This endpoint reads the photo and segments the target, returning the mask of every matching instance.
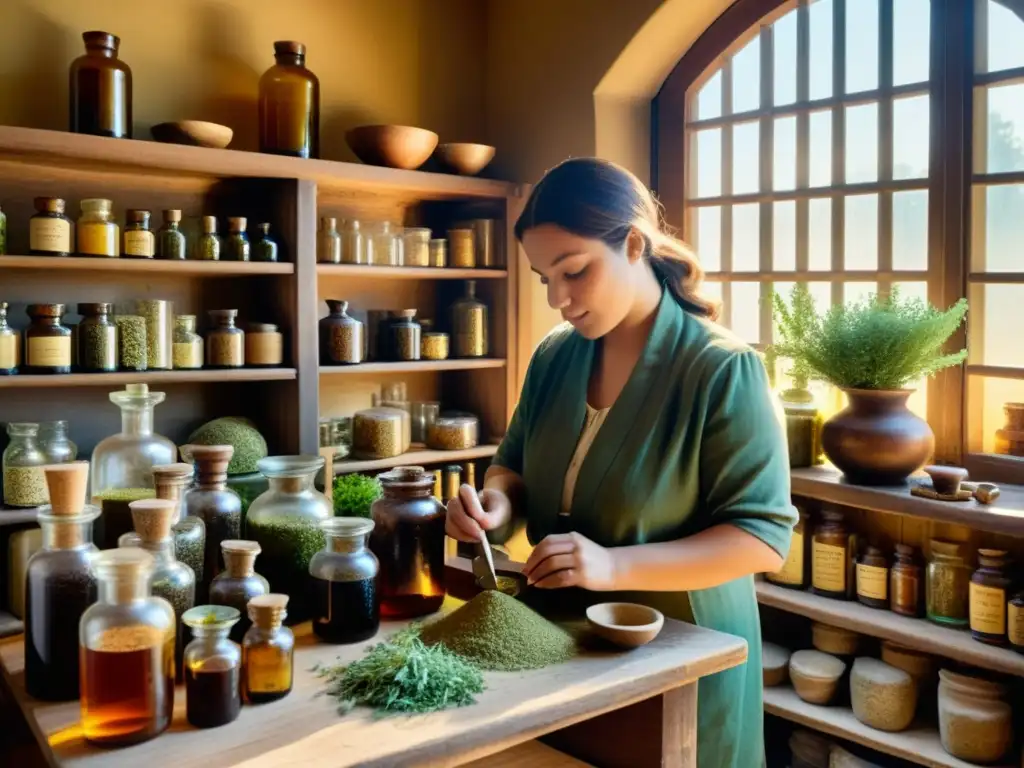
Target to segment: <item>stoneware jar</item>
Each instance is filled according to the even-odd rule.
[[[940,737],[943,748],[953,756],[971,763],[986,764],[996,762],[1005,756],[1013,742],[1012,713],[1010,704],[1006,701],[1007,691],[1005,686],[982,679],[956,673],[943,669],[940,674],[938,705]]]

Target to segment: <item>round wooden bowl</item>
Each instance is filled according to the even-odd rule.
[[[614,644],[628,648],[639,647],[652,641],[660,632],[664,624],[664,617],[659,611],[643,605],[631,603],[604,603],[590,606],[586,612],[588,623],[596,634]]]
[[[414,170],[420,167],[433,153],[439,138],[437,134],[431,131],[417,127],[396,125],[367,125],[350,129],[346,134],[346,141],[356,156],[365,164],[408,170]]]
[[[184,120],[158,124],[151,127],[151,133],[154,139],[159,142],[214,148],[226,148],[231,142],[233,135],[233,130],[226,126],[210,122],[191,120]]]
[[[462,175],[476,175],[491,162],[496,152],[495,147],[483,144],[467,143],[446,143],[438,146],[435,155],[444,166]]]

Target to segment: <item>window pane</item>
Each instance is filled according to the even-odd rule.
[[[1007,421],[1004,408],[1007,403],[1024,403],[1024,381],[1001,379],[977,376],[970,376],[968,388],[968,416],[978,415],[980,423],[968,423],[969,450],[973,452],[998,453],[1005,455],[1020,455],[1021,451],[1019,445],[1011,447],[1004,438],[997,437],[997,432],[1004,429]],[[980,427],[980,435],[976,432]]]
[[[1017,171],[1024,170],[1024,83],[988,88],[988,122],[987,171],[991,173]]]
[[[809,120],[809,183],[811,187],[820,187],[829,186],[832,182],[832,115],[830,111],[819,111],[810,113]]]
[[[733,194],[755,193],[759,191],[759,161],[760,127],[757,121],[733,125],[733,149],[732,188]]]
[[[926,178],[929,173],[929,138],[930,100],[928,95],[914,97],[895,99],[893,105],[893,179]]]
[[[732,284],[731,314],[730,327],[732,331],[744,341],[751,343],[760,343],[760,284],[755,282],[737,282]]]
[[[760,105],[760,38],[756,35],[749,43],[735,55],[732,61],[732,112],[736,113],[758,109]]]
[[[831,198],[814,198],[809,201],[808,223],[809,227],[808,238],[809,242],[808,269],[816,271],[830,271],[832,266],[831,262],[832,244]]]
[[[878,103],[872,103],[863,105],[845,108],[846,128],[846,149],[845,153],[846,183],[872,182],[878,180]]]
[[[774,120],[774,126],[773,189],[778,190],[791,190],[796,188],[796,117],[785,117]]]
[[[695,132],[694,136],[695,146],[694,156],[696,167],[696,197],[714,197],[722,194],[721,177],[721,129],[716,128]]]
[[[1020,324],[1010,320],[1021,316],[1021,308],[1024,304],[1024,285],[990,284],[972,284],[969,291],[970,310],[972,318],[972,346],[969,351],[971,363],[994,366],[1024,367],[1024,346],[1021,342]]]
[[[773,203],[773,239],[772,270],[777,271],[794,271],[796,267],[796,201],[783,201]]]
[[[721,267],[721,207],[702,207],[696,209],[696,231],[695,246],[701,265],[705,271],[719,271]]]
[[[697,98],[696,118],[700,120],[721,117],[723,75],[719,70],[705,83],[698,93]]]
[[[874,194],[868,195],[856,195],[845,198],[845,260],[844,269],[849,270],[876,270],[878,266],[878,196]]]
[[[852,93],[878,89],[879,33],[878,0],[854,0],[846,2],[846,93]]]
[[[700,294],[705,297],[716,301],[721,302],[722,298],[722,283],[718,281],[706,281],[701,285]]]
[[[928,266],[928,191],[919,191],[895,192],[892,196],[893,215],[892,250],[892,265],[895,270],[926,270]]]
[[[809,51],[809,96],[812,100],[832,97],[833,61],[833,0],[819,0],[810,5],[808,10],[810,38]]]
[[[856,302],[865,302],[869,300],[871,296],[877,293],[878,289],[876,282],[848,282],[843,284],[843,298],[844,304],[848,304]]]
[[[797,13],[794,9],[773,24],[774,83],[773,88],[775,105],[784,105],[794,103],[797,97],[796,90],[797,56]]]
[[[985,2],[987,15],[987,59],[985,71],[992,72],[1015,68],[1024,66],[1024,21],[1006,5],[990,0],[978,0],[978,2]]]
[[[735,205],[732,210],[733,222],[733,252],[732,267],[733,271],[757,271],[759,267],[759,245],[760,241],[759,224],[759,204]]]
[[[978,252],[972,254],[972,271],[1005,272],[1024,272],[1024,185],[998,185],[984,188],[984,221],[981,221],[981,211],[977,211],[973,219],[975,227],[983,227],[984,239],[978,243]]]
[[[928,81],[930,74],[930,0],[894,0],[893,13],[894,38],[893,53],[893,82],[895,86]]]
[[[923,281],[908,281],[904,282],[897,282],[893,283],[893,288],[898,288],[901,299],[908,299],[915,298],[924,301],[928,301],[928,289],[927,282]]]

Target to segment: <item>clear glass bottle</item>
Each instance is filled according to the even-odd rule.
[[[399,256],[398,239],[393,225],[386,221],[370,225],[365,238],[366,258],[366,264],[382,266],[396,266],[400,264]]]
[[[79,303],[77,307],[78,313],[84,317],[78,326],[77,338],[78,344],[77,367],[82,372],[116,372],[118,367],[117,327],[111,316],[113,305],[105,302],[99,303]]]
[[[228,217],[229,230],[228,235],[224,243],[224,260],[248,262],[251,258],[251,245],[246,230],[248,220],[244,217]]]
[[[930,541],[931,558],[927,565],[926,582],[926,617],[935,623],[960,627],[968,625],[969,587],[971,573],[965,560],[962,543],[934,539]]]
[[[20,334],[8,324],[8,314],[9,304],[5,301],[0,301],[0,375],[13,375],[17,373],[20,362]]]
[[[113,217],[113,202],[108,199],[85,199],[80,202],[81,213],[76,223],[76,253],[82,256],[111,258],[120,256],[120,234],[118,225]]]
[[[38,442],[39,425],[35,423],[21,422],[11,422],[7,424],[8,444],[3,453],[2,466],[4,501],[6,505],[14,507],[34,507],[47,503],[49,499],[43,467],[49,463],[47,458]]]
[[[72,336],[70,328],[61,323],[66,310],[64,304],[29,304],[26,311],[31,319],[31,323],[25,333],[25,373],[40,375],[70,373],[72,365]]]
[[[270,236],[270,223],[258,223],[259,236],[253,245],[252,252],[252,260],[258,262],[279,262],[279,246],[275,239]]]
[[[174,321],[173,302],[159,299],[139,299],[129,304],[128,311],[137,316],[144,317],[146,324],[146,344],[147,370],[171,370],[173,366],[173,343]]]
[[[137,548],[103,550],[94,556],[93,568],[98,580],[98,601],[87,609],[81,618],[79,636],[82,661],[81,726],[86,740],[99,745],[122,746],[151,739],[166,730],[172,719],[174,696],[174,676],[175,615],[170,602],[150,594],[149,578],[154,566],[152,554]]]
[[[154,258],[156,251],[156,237],[150,229],[151,212],[147,210],[131,209],[126,212],[126,224],[123,234],[123,240],[122,255],[126,257],[143,258]]]
[[[70,218],[65,215],[65,200],[58,198],[38,197],[33,200],[36,212],[29,220],[30,255],[55,256],[69,256],[74,247],[72,240],[72,224]]]
[[[341,235],[342,239],[342,262],[349,264],[367,264],[366,247],[360,221],[355,219],[347,219],[344,223]]]
[[[342,262],[342,240],[337,228],[337,219],[333,217],[321,217],[320,222],[320,227],[317,238],[317,262],[322,263],[338,264]]]
[[[232,445],[189,445],[182,448],[182,454],[195,464],[196,485],[183,496],[184,515],[202,519],[205,525],[205,533],[203,580],[200,592],[205,602],[211,580],[222,570],[221,544],[224,540],[241,538],[242,503],[238,494],[227,486],[227,472],[234,450]]]
[[[305,45],[292,41],[275,41],[274,46],[275,64],[262,75],[259,82],[259,144],[261,152],[307,158],[319,158],[320,87],[318,78],[305,67]]]
[[[367,539],[375,524],[367,518],[337,517],[322,521],[320,525],[326,540],[325,549],[314,556],[309,567],[313,588],[313,631],[322,640],[332,643],[351,643],[364,641],[374,636],[379,629],[380,609],[376,588],[376,578],[379,571],[379,563],[375,555],[367,549]]]
[[[204,360],[204,339],[196,332],[197,320],[196,315],[179,315],[174,318],[175,325],[173,335],[173,369],[194,370],[202,368]]]
[[[1007,646],[1007,600],[1011,593],[1012,580],[1009,574],[1010,559],[1006,550],[986,549],[978,549],[979,568],[972,574],[969,587],[969,612],[971,633],[974,639],[987,644],[999,646]]]
[[[207,366],[213,368],[232,368],[243,367],[245,362],[244,347],[244,331],[235,325],[238,309],[209,310],[211,326],[205,341]]]
[[[452,356],[458,358],[471,358],[486,357],[489,352],[488,317],[488,306],[476,298],[476,281],[467,281],[465,295],[454,303],[451,308],[452,336]]]
[[[220,542],[226,568],[210,582],[209,598],[210,604],[234,607],[240,611],[240,620],[231,630],[231,639],[240,642],[251,624],[246,607],[253,597],[270,593],[269,581],[255,571],[255,561],[261,550],[260,546],[257,542],[238,539],[231,539]]]
[[[202,232],[196,243],[193,256],[194,259],[215,261],[220,260],[222,247],[221,241],[217,233],[217,220],[215,216],[202,216]]]
[[[69,463],[75,461],[77,457],[77,445],[68,438],[68,422],[64,420],[39,422],[39,445],[49,464],[56,464]]]
[[[185,260],[187,256],[187,239],[180,226],[182,218],[182,211],[177,209],[168,209],[163,211],[163,224],[156,236],[156,258],[171,260]]]
[[[287,616],[288,595],[275,593],[253,597],[246,608],[252,624],[242,640],[242,694],[246,702],[252,704],[264,703],[281,699],[291,691],[294,677],[294,634],[282,624]]]
[[[269,489],[251,503],[246,518],[246,537],[257,542],[262,547],[261,569],[273,588],[288,595],[291,601],[291,621],[298,622],[308,620],[310,612],[309,590],[310,586],[309,561],[325,545],[320,523],[333,515],[333,506],[326,496],[314,488],[314,478],[326,462],[322,456],[300,455],[265,457],[258,462],[259,471],[268,479]]]
[[[391,337],[389,347],[393,354],[396,361],[416,361],[420,359],[421,349],[421,325],[416,321],[416,309],[406,309],[398,311],[396,316],[390,324],[389,329]]]
[[[327,299],[326,303],[329,311],[327,315],[319,321],[320,348],[320,361],[322,365],[345,364],[357,364],[363,362],[364,345],[363,334],[364,328],[361,322],[347,314],[348,301]]]
[[[193,638],[184,651],[186,699],[186,717],[189,723],[200,728],[218,727],[234,721],[238,717],[241,707],[241,647],[228,638],[229,632],[238,622],[240,614],[237,609],[220,605],[202,605],[189,610],[182,619],[191,630]]]
[[[132,72],[128,65],[118,58],[119,38],[112,34],[100,31],[89,31],[82,34],[86,52],[71,64],[69,78],[69,115],[71,132],[119,138],[132,138]]]
[[[430,263],[429,256],[429,244],[432,232],[429,228],[410,227],[405,229],[403,236],[403,266],[422,267],[428,267]]]

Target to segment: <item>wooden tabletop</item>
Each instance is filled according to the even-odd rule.
[[[227,726],[202,731],[186,723],[184,688],[176,689],[174,721],[167,733],[142,744],[115,750],[91,747],[81,737],[78,702],[43,704],[28,697],[23,686],[23,644],[20,637],[0,641],[0,669],[52,764],[77,768],[136,768],[140,766],[195,765],[205,768],[290,766],[306,768],[350,766],[452,766],[478,759],[586,719],[642,701],[745,661],[747,644],[740,638],[667,619],[660,635],[649,645],[630,651],[589,651],[566,663],[535,671],[519,673],[485,673],[487,688],[474,706],[427,715],[377,718],[362,708],[340,717],[333,699],[317,695],[323,684],[310,670],[315,664],[358,658],[366,645],[334,646],[317,643],[306,624],[296,628],[295,685],[291,695],[275,703],[244,707],[238,720]],[[382,625],[383,635],[402,627],[402,623]]]

